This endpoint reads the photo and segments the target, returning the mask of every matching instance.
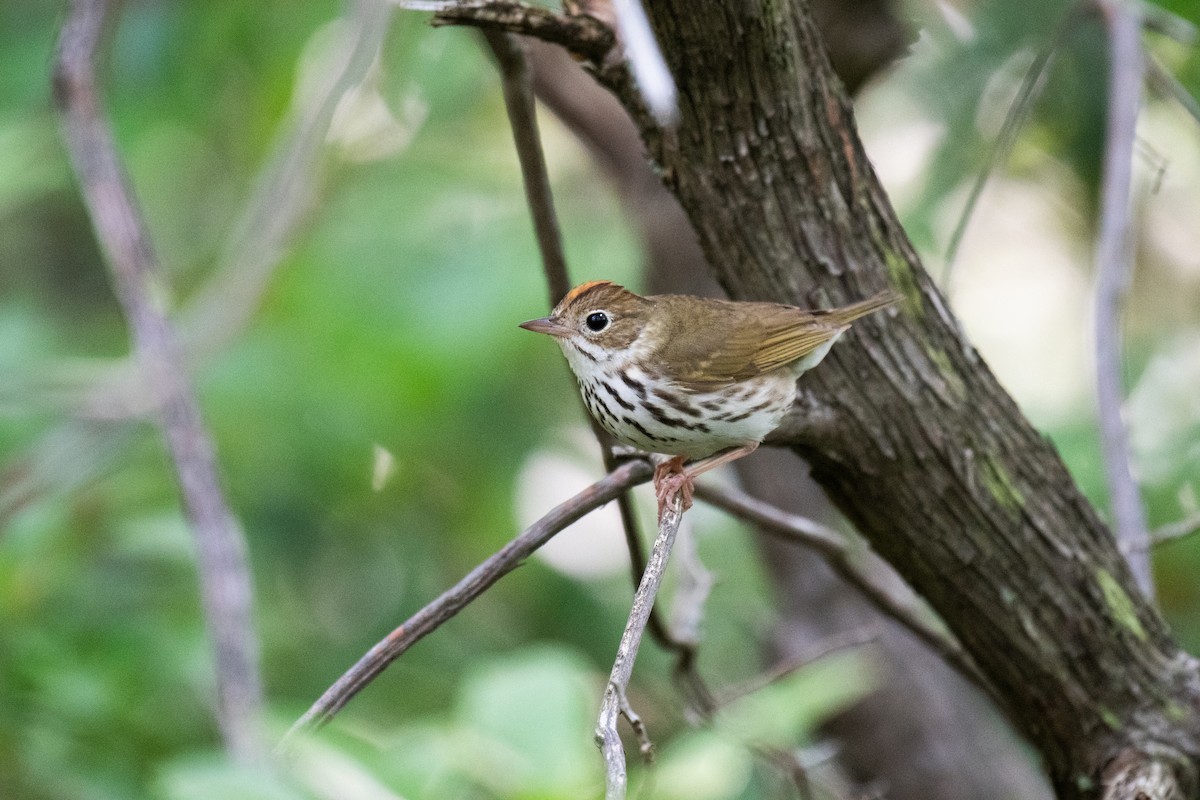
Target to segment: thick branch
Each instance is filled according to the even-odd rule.
[[[103,0],[77,0],[72,6],[59,39],[54,80],[55,97],[61,111],[65,138],[100,245],[105,254],[114,288],[129,325],[142,376],[143,391],[160,397],[160,424],[177,473],[186,512],[195,539],[204,611],[215,654],[217,685],[217,716],[227,748],[237,759],[256,760],[262,749],[257,723],[261,706],[257,643],[252,621],[252,593],[243,532],[227,505],[219,481],[215,452],[166,314],[169,294],[106,120],[96,80],[96,65],[110,6]]]

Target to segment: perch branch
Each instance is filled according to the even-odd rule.
[[[96,75],[100,48],[110,8],[106,0],[75,0],[59,37],[54,75],[54,95],[61,114],[65,141],[118,298],[128,322],[144,389],[161,397],[159,423],[178,476],[185,511],[194,537],[205,617],[215,652],[218,721],[227,748],[235,759],[255,761],[263,749],[258,726],[261,698],[257,645],[252,619],[252,591],[243,532],[227,505],[220,485],[214,446],[202,420],[201,412],[166,313],[168,291],[107,122]]]
[[[835,572],[862,593],[865,598],[883,614],[902,625],[942,657],[949,665],[982,690],[1002,709],[1007,708],[1003,698],[953,636],[931,623],[923,611],[895,597],[874,578],[871,569],[859,563],[844,537],[834,530],[811,520],[786,512],[736,489],[719,488],[707,483],[695,485],[695,497],[757,526],[767,533],[812,549],[820,553]]]
[[[277,749],[286,753],[295,736],[323,725],[335,716],[350,700],[411,646],[450,619],[505,575],[512,571],[553,536],[591,511],[614,499],[625,491],[648,480],[652,474],[652,467],[641,459],[627,462],[572,498],[560,504],[482,563],[456,584],[420,610],[373,647],[333,684],[290,729]]]
[[[1132,236],[1130,231],[1132,166],[1143,79],[1144,58],[1140,40],[1142,25],[1136,5],[1122,0],[1099,3],[1109,36],[1109,81],[1106,140],[1104,149],[1100,208],[1095,253],[1096,268],[1095,355],[1099,430],[1112,510],[1114,534],[1131,567],[1139,588],[1148,596],[1154,595],[1148,552],[1135,546],[1149,537],[1139,487],[1131,472],[1131,455],[1122,410],[1120,314],[1132,271]]]
[[[659,531],[634,598],[627,624],[622,635],[602,703],[596,730],[596,740],[602,751],[606,767],[606,800],[623,800],[626,794],[627,776],[625,755],[618,730],[619,716],[626,716],[639,740],[643,756],[649,759],[652,754],[652,747],[642,722],[627,702],[627,689],[642,636],[648,622],[683,514],[681,501],[677,496],[660,516]]]

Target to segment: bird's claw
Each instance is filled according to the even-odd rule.
[[[678,495],[681,501],[681,512],[685,512],[691,507],[694,488],[693,476],[683,467],[684,458],[677,456],[656,466],[654,476],[654,483],[658,505],[658,518],[661,522],[666,509]]]

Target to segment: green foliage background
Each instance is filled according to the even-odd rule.
[[[304,744],[294,775],[247,772],[223,761],[211,715],[212,676],[189,539],[169,465],[152,425],[113,414],[81,420],[75,412],[87,390],[123,363],[128,340],[60,142],[47,86],[61,4],[30,1],[0,4],[0,406],[0,798],[584,797],[597,793],[602,773],[590,740],[595,710],[631,593],[624,575],[577,581],[532,561],[386,672],[318,739]],[[412,141],[388,153],[363,156],[362,141],[333,143],[311,167],[317,193],[250,323],[194,363],[205,416],[218,442],[225,486],[249,536],[272,732],[279,735],[361,652],[516,533],[513,490],[524,459],[580,417],[568,374],[551,346],[514,325],[545,310],[545,293],[494,72],[469,31],[428,29],[424,14],[396,14],[372,84]],[[209,286],[248,198],[294,108],[341,7],[333,2],[144,2],[125,4],[106,75],[113,125],[181,311]],[[823,714],[870,685],[869,664],[851,655],[804,671],[769,706],[746,703],[715,731],[691,731],[680,717],[665,658],[649,645],[642,651],[635,701],[663,750],[655,781],[661,797],[759,797],[779,781],[741,746],[748,739],[796,740]],[[975,17],[987,47],[949,48],[903,77],[947,120],[946,148],[911,215],[919,243],[934,246],[929,214],[987,155],[969,120],[982,83],[1010,53],[1043,35],[1052,16],[985,1]],[[752,676],[772,611],[752,546],[738,529],[709,520],[700,553],[721,572],[710,606],[702,668],[719,686]],[[546,139],[574,278],[604,277],[636,283],[640,255],[615,200],[565,134],[551,124]],[[1029,135],[1052,145],[1077,175],[1084,199],[1093,183],[1102,86],[1063,80],[1041,105],[1050,110]],[[1193,575],[1200,553],[1187,541],[1171,546],[1158,561],[1164,603],[1191,647],[1200,645]],[[1078,423],[1049,430],[1090,496],[1104,503],[1089,410]],[[1196,481],[1198,422],[1184,418],[1181,466],[1147,491],[1155,524],[1180,516],[1176,488]],[[396,459],[389,481],[373,487],[373,466],[380,450]],[[1144,366],[1163,331],[1150,328],[1133,355]],[[1174,64],[1196,90],[1196,58],[1185,51]],[[1083,38],[1079,63],[1096,63]]]

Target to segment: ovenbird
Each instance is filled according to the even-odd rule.
[[[648,452],[675,456],[657,466],[654,478],[660,513],[678,492],[685,510],[691,505],[692,478],[701,473],[750,453],[780,422],[793,403],[796,378],[820,362],[853,320],[893,304],[898,297],[890,291],[838,309],[814,310],[767,302],[738,302],[682,295],[640,296],[610,281],[592,281],[573,288],[547,317],[521,323],[520,327],[555,337],[577,379],[587,407],[597,422],[619,442]],[[683,467],[685,459],[702,459]]]

